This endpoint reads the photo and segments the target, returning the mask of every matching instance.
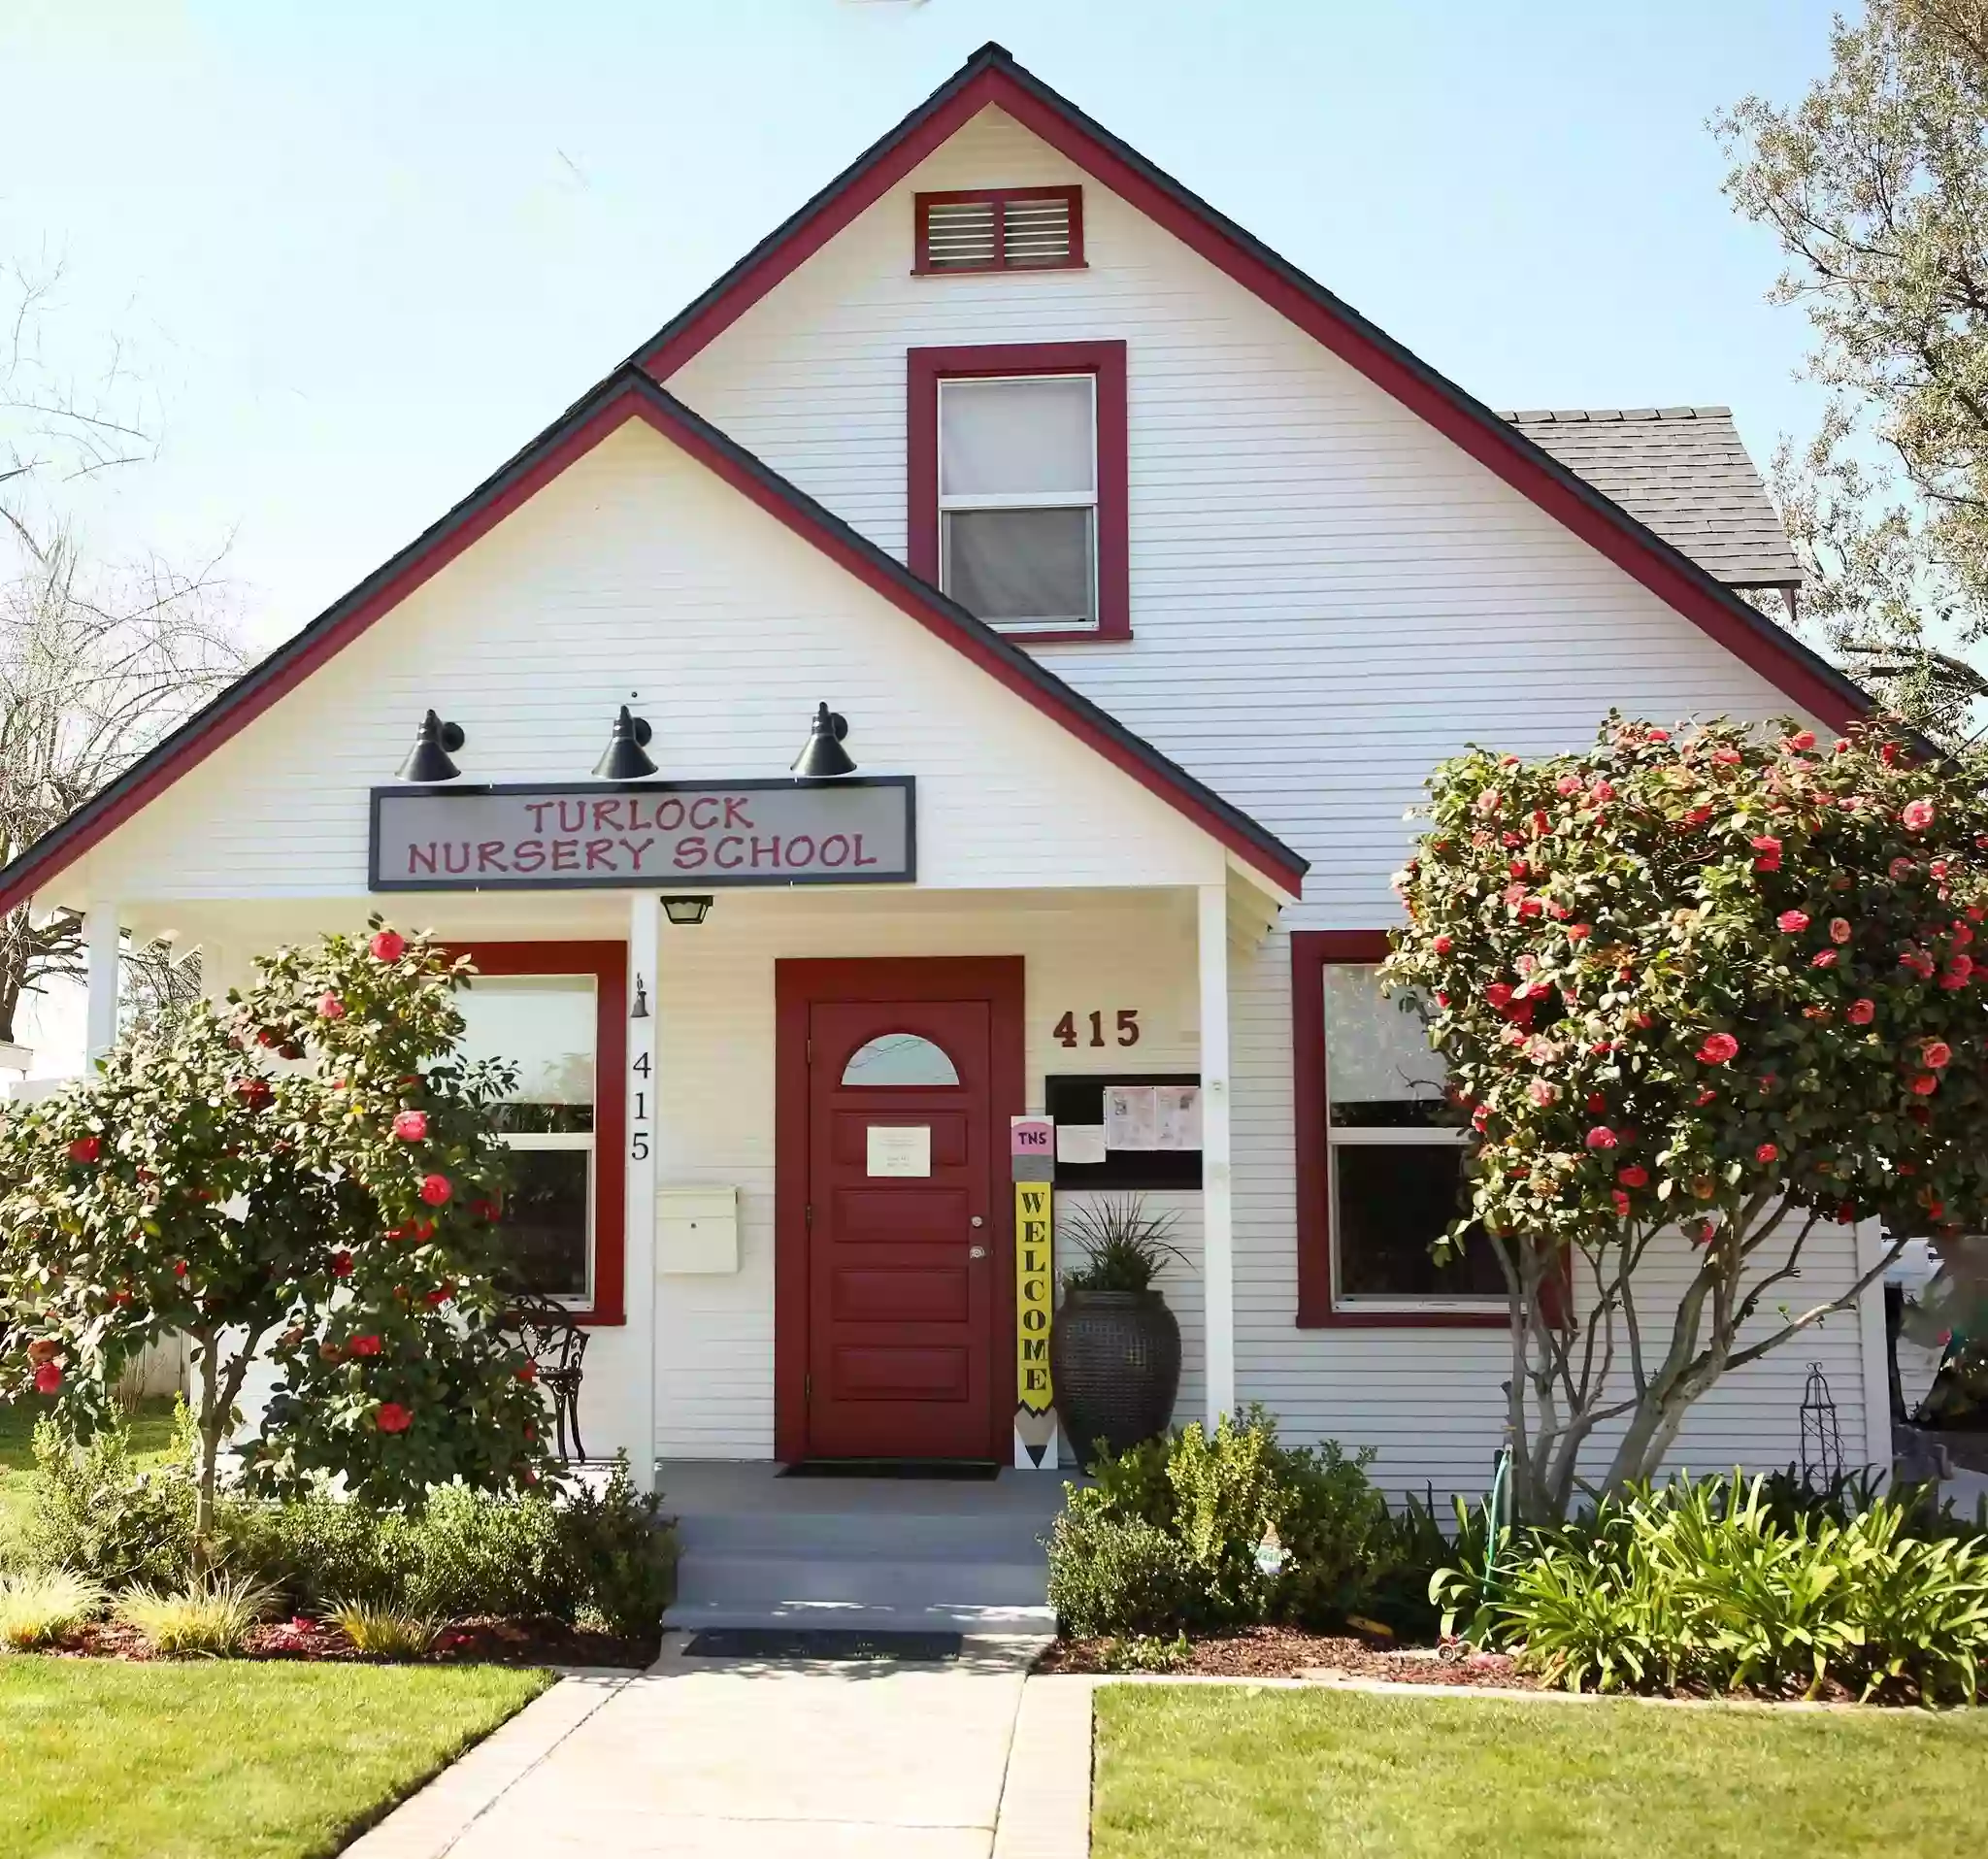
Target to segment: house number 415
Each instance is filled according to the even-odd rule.
[[[1114,1040],[1107,1040],[1106,1010],[1091,1010],[1086,1016],[1089,1038],[1083,1039],[1077,1011],[1066,1011],[1054,1025],[1053,1036],[1062,1046],[1073,1048],[1086,1043],[1090,1047],[1102,1047],[1113,1043],[1120,1046],[1132,1046],[1139,1043],[1141,1032],[1138,1008],[1122,1008],[1115,1011],[1113,1026]]]

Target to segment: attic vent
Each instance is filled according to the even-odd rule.
[[[1082,265],[1081,188],[1068,187],[924,194],[916,196],[915,271],[919,274],[1078,267]]]

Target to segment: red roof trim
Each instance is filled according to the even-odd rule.
[[[231,687],[0,874],[0,916],[17,907],[306,679],[521,504],[630,418],[639,417],[1011,690],[1054,720],[1282,888],[1297,895],[1309,862],[1043,666],[947,599],[637,370],[624,368],[578,405],[462,504],[341,602]]]
[[[1015,63],[1003,47],[990,45],[668,325],[639,354],[640,363],[662,378],[676,371],[986,106],[996,105],[1354,367],[1693,622],[1825,725],[1838,729],[1873,708],[1872,699],[1849,680],[1474,399]]]

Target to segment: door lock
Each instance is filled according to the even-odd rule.
[[[984,1259],[987,1255],[987,1246],[976,1245],[970,1247],[969,1258],[975,1260]]]
[[[982,1227],[984,1222],[982,1216],[975,1215],[970,1218],[970,1225],[977,1229]]]

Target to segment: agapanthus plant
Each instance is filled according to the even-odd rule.
[[[1537,1519],[1563,1515],[1588,1471],[1608,1490],[1653,1476],[1693,1404],[1722,1377],[1853,1306],[1905,1239],[1988,1225],[1988,1052],[1979,963],[1988,905],[1988,809],[1974,780],[1873,729],[1827,742],[1793,721],[1763,732],[1724,720],[1673,731],[1610,715],[1590,752],[1531,761],[1474,748],[1434,771],[1426,833],[1396,884],[1408,916],[1382,979],[1414,994],[1446,1065],[1456,1115],[1471,1127],[1467,1206],[1443,1245],[1493,1246],[1508,1283],[1512,1358],[1508,1409],[1519,1507]],[[1888,1245],[1814,1289],[1800,1273],[1819,1228],[1881,1220]],[[1650,1288],[1653,1249],[1688,1245],[1681,1296]],[[1609,1444],[1593,1468],[1581,1456],[1601,1429]]]

